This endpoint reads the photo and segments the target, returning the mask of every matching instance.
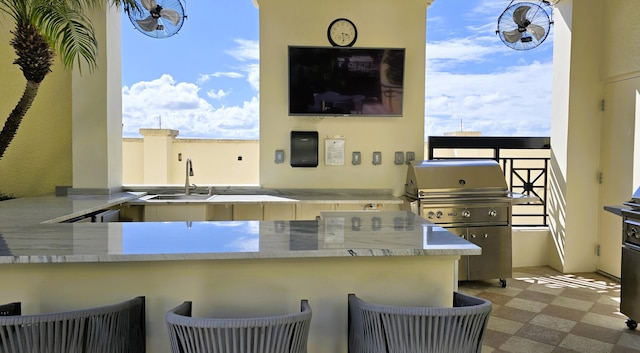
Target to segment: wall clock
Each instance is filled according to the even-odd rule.
[[[348,47],[353,46],[357,39],[357,29],[355,25],[351,20],[344,18],[339,18],[334,20],[329,24],[327,32],[327,36],[329,41],[332,46],[344,47]]]

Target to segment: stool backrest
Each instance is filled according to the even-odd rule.
[[[301,300],[301,312],[292,314],[277,316],[249,318],[192,318],[192,302],[188,301],[167,312],[165,317],[168,328],[171,347],[173,353],[195,353],[204,352],[239,353],[305,353],[307,349],[307,341],[312,313],[311,309],[307,300]]]
[[[137,297],[136,298],[112,305],[73,311],[15,316],[0,316],[0,352],[7,353],[145,353],[146,346],[145,339],[145,297]]]
[[[483,299],[454,292],[453,308],[431,307],[409,307],[373,304],[365,302],[353,294],[348,295],[349,305],[349,353],[419,353],[423,352],[438,353],[477,353],[481,351],[483,337],[492,307],[491,302]]]

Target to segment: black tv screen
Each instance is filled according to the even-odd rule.
[[[289,115],[330,116],[402,116],[405,50],[393,48],[356,48],[312,47],[290,46],[288,55],[289,61]]]

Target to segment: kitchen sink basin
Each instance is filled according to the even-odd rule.
[[[157,195],[152,195],[145,197],[145,201],[190,201],[207,200],[215,195],[201,194],[159,194]]]

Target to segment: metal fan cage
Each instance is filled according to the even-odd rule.
[[[137,0],[138,5],[138,9],[131,9],[127,11],[128,16],[131,22],[136,29],[147,36],[159,39],[171,37],[177,33],[181,28],[186,17],[185,12],[185,7],[180,0]]]
[[[498,18],[498,26],[496,32],[499,36],[501,40],[506,46],[515,50],[529,50],[537,47],[544,42],[547,38],[553,22],[550,15],[541,5],[530,2],[520,2],[513,4],[513,0]],[[541,1],[541,4],[549,5],[549,2]]]

